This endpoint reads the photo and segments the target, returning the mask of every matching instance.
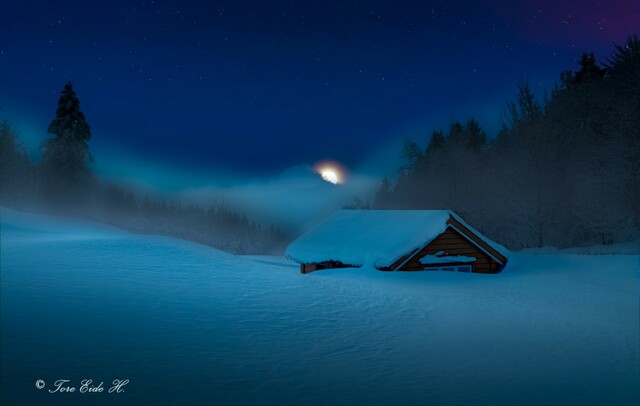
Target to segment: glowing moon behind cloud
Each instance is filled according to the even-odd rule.
[[[321,172],[321,177],[326,181],[335,184],[339,183],[338,182],[338,177],[336,173],[332,170],[330,169],[326,169]]]
[[[313,166],[314,171],[320,175],[323,180],[333,184],[341,184],[345,183],[347,176],[348,170],[341,164],[339,162],[326,160],[328,161],[321,161],[317,163]]]

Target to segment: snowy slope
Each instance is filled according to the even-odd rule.
[[[366,268],[322,271],[304,276],[282,259],[236,257],[199,245],[169,238],[137,235],[85,222],[73,222],[1,210],[1,404],[82,404],[106,402],[112,404],[475,404],[635,404],[640,398],[638,290],[639,256],[511,255],[508,267],[499,275],[427,272],[415,273],[385,273]],[[75,383],[87,378],[109,382],[117,378],[131,379],[124,394],[50,394],[33,386],[37,378],[49,383],[63,377]]]

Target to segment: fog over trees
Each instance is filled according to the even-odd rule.
[[[548,245],[562,247],[595,244],[608,244],[640,238],[640,37],[634,34],[622,46],[616,46],[607,60],[598,63],[592,54],[583,53],[576,71],[563,72],[556,87],[549,93],[542,94],[525,82],[518,84],[515,98],[506,104],[503,129],[494,137],[489,137],[475,119],[452,123],[446,131],[435,131],[424,140],[406,140],[403,153],[406,160],[396,179],[384,179],[371,201],[357,199],[351,207],[358,209],[451,209],[482,232],[513,249]],[[31,162],[19,141],[16,130],[7,118],[0,120],[0,204],[21,209],[68,214],[94,219],[139,232],[164,234],[200,242],[235,253],[281,253],[289,238],[273,226],[262,227],[221,201],[212,201],[207,207],[167,200],[98,179],[90,170],[89,142],[92,135],[71,82],[62,90],[54,118],[47,130],[53,136],[42,144],[43,156],[39,162]]]
[[[212,201],[206,207],[174,201],[168,201],[164,198],[128,188],[122,185],[101,181],[91,172],[89,164],[93,159],[89,150],[90,128],[80,107],[80,102],[70,81],[62,90],[54,118],[48,128],[48,133],[55,136],[42,142],[43,157],[38,163],[31,163],[17,137],[16,132],[6,118],[0,121],[0,204],[18,209],[82,217],[111,224],[136,232],[167,235],[203,243],[233,253],[241,254],[282,252],[288,239],[280,230],[273,226],[265,228],[232,209],[223,201]]]
[[[548,94],[540,95],[526,82],[518,84],[516,99],[507,103],[504,126],[495,138],[490,140],[473,118],[464,123],[453,122],[447,132],[435,131],[423,147],[416,141],[407,139],[404,148],[405,166],[401,168],[393,189],[385,179],[374,199],[373,208],[420,209],[452,209],[487,235],[513,248],[548,246],[562,247],[593,244],[606,244],[640,238],[640,37],[634,34],[621,46],[617,46],[609,59],[598,66],[593,54],[583,54],[579,61],[579,70],[561,73],[559,84]]]
[[[5,116],[0,122],[0,198],[2,203],[7,204],[18,204],[28,198],[33,192],[33,181],[34,177],[33,172],[33,168],[30,163],[23,147],[19,142],[16,131]]]

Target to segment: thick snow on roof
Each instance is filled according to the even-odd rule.
[[[477,230],[469,225],[456,214],[450,211],[451,216],[457,221],[463,225],[474,234],[481,240],[486,244],[502,255],[506,258],[508,257],[509,250],[505,247],[491,240],[485,236]]]
[[[291,243],[286,252],[287,257],[301,263],[321,262],[332,260],[355,266],[369,265],[380,267],[387,267],[401,257],[433,240],[445,230],[451,213],[445,210],[340,210],[329,217],[319,225]]]

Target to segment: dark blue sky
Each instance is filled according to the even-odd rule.
[[[628,34],[640,31],[640,3],[634,0],[600,1],[395,1],[106,1],[2,1],[0,10],[0,103],[24,132],[36,131],[44,140],[48,123],[53,117],[59,92],[67,80],[73,81],[93,133],[92,148],[107,147],[123,151],[144,161],[150,159],[170,166],[197,169],[220,168],[249,175],[275,173],[293,165],[333,159],[355,169],[380,150],[407,135],[425,140],[432,130],[446,126],[452,119],[465,120],[474,115],[492,135],[499,128],[504,101],[513,96],[516,82],[526,77],[541,90],[551,88],[562,70],[575,68],[580,53],[588,49],[601,58],[610,54],[613,43],[622,43]]]

